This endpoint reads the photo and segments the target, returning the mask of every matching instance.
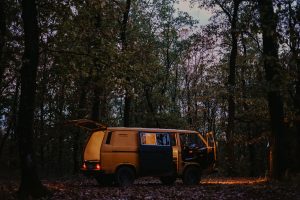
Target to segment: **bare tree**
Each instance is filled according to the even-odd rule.
[[[17,127],[16,131],[17,131],[21,164],[21,183],[19,189],[19,199],[28,199],[29,196],[36,197],[41,197],[48,194],[48,190],[42,184],[38,176],[34,150],[33,145],[33,125],[36,89],[36,79],[39,56],[39,45],[38,41],[39,39],[37,17],[36,0],[22,0],[22,17],[24,26],[25,48],[23,56],[23,63],[21,69],[21,91]]]

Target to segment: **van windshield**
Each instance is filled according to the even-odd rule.
[[[99,131],[92,133],[92,134],[87,143],[85,148],[84,155],[84,161],[99,161],[100,159],[100,152],[101,146],[103,139],[104,135],[104,131]]]

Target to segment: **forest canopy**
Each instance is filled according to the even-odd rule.
[[[112,126],[172,128],[198,130],[203,133],[213,131],[218,142],[218,161],[220,173],[225,175],[258,176],[268,175],[270,162],[277,178],[287,171],[292,172],[299,171],[299,159],[300,84],[300,5],[298,0],[271,0],[257,1],[235,0],[191,0],[191,5],[198,9],[208,10],[212,15],[207,25],[202,25],[188,13],[176,9],[178,2],[174,0],[151,0],[147,1],[127,0],[62,0],[35,1],[37,26],[38,62],[36,74],[32,129],[37,166],[42,176],[60,176],[77,172],[80,165],[81,150],[88,135],[64,125],[67,120],[86,118]],[[22,76],[26,77],[21,69],[26,61],[24,54],[26,47],[22,5],[19,1],[1,0],[0,5],[0,153],[1,172],[18,170],[21,163],[15,150],[18,146],[18,132],[23,130],[17,126],[20,111]],[[269,151],[274,153],[269,162]],[[26,107],[28,102],[21,104]]]

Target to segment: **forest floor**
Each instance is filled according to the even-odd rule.
[[[147,200],[154,199],[208,199],[206,200],[216,199],[220,200],[227,199],[235,200],[233,199],[262,199],[266,200],[270,199],[274,200],[277,199],[300,200],[300,186],[296,183],[269,183],[266,179],[258,178],[203,178],[200,185],[194,186],[184,186],[180,180],[176,181],[175,185],[171,186],[165,186],[160,183],[158,179],[150,178],[142,178],[136,180],[134,186],[128,188],[108,187],[99,186],[96,181],[82,177],[73,178],[54,180],[42,180],[43,184],[47,186],[52,191],[53,195],[47,199],[53,200],[74,199],[143,199]],[[0,199],[7,200],[16,199],[16,194],[18,187],[18,182],[16,181],[0,180]]]

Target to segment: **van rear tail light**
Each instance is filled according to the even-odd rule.
[[[100,163],[96,164],[95,168],[96,170],[100,170],[101,168],[100,164],[98,164]]]
[[[82,169],[86,170],[87,168],[86,164],[84,163],[83,162]]]

